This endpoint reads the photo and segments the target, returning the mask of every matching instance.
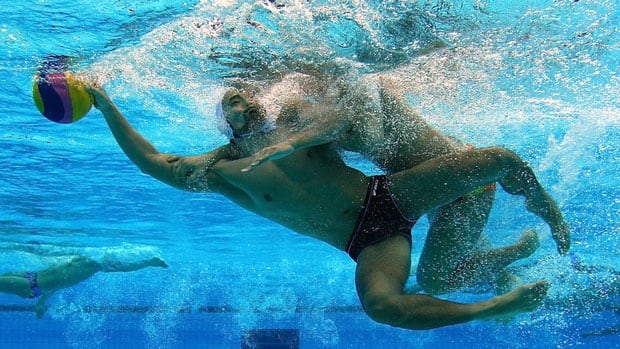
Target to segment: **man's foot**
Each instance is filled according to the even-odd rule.
[[[518,313],[531,311],[537,308],[540,304],[548,291],[549,285],[548,281],[539,281],[537,282],[523,285],[506,294],[497,297],[493,299],[495,303],[491,310],[486,318],[506,317]]]
[[[45,303],[41,302],[37,302],[33,305],[33,309],[35,313],[37,318],[40,319],[42,318],[47,309],[47,307]]]

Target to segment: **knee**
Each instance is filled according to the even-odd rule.
[[[363,302],[363,307],[366,313],[373,321],[394,326],[398,326],[403,323],[405,318],[399,296],[377,296],[375,297],[370,297]]]
[[[527,175],[532,172],[527,162],[521,158],[518,154],[508,149],[499,147],[494,147],[490,149],[492,149],[494,153],[495,159],[502,167],[506,171],[507,171],[506,175],[510,177],[511,176]]]

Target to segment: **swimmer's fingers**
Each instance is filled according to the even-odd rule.
[[[268,160],[265,159],[255,159],[250,165],[246,167],[241,170],[243,172],[249,172],[254,170],[254,169],[262,164]]]
[[[274,155],[273,147],[269,147],[262,150],[253,157],[253,160],[249,166],[243,169],[242,168],[242,172],[246,172],[254,170],[257,167],[270,160],[271,160]]]
[[[263,149],[254,155],[252,163],[241,171],[245,172],[252,171],[252,170],[270,160],[274,160],[282,158],[287,156],[294,152],[294,148],[287,142],[283,142]]]
[[[97,78],[93,79],[95,80],[88,81],[84,81],[86,91],[93,96],[93,98],[95,102],[95,106],[96,106],[97,96],[101,94],[102,90],[101,86],[99,83]]]
[[[153,257],[150,261],[150,265],[154,267],[168,268],[169,267],[166,262],[162,259],[158,257]]]

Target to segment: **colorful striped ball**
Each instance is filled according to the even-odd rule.
[[[80,81],[74,78],[70,72],[42,72],[35,76],[33,87],[33,98],[36,105],[40,112],[48,119],[54,122],[61,123],[72,123],[77,121],[86,115],[93,105],[93,97],[87,92],[84,84]]]

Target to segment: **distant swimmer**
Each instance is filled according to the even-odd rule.
[[[90,84],[88,88],[121,149],[143,172],[167,184],[183,190],[221,194],[242,207],[302,234],[310,236],[346,252],[357,263],[356,286],[364,310],[374,321],[408,329],[428,329],[533,310],[540,304],[550,286],[544,280],[520,286],[505,294],[488,300],[469,304],[460,304],[420,294],[405,294],[404,289],[411,267],[411,228],[418,218],[429,211],[448,204],[491,183],[498,182],[508,193],[524,196],[527,209],[544,219],[554,231],[569,231],[557,206],[538,181],[530,167],[512,151],[497,147],[470,150],[436,157],[405,170],[385,175],[369,177],[345,164],[331,144],[311,146],[264,163],[250,171],[245,171],[254,161],[251,155],[263,148],[289,138],[289,128],[304,117],[299,110],[283,108],[274,128],[266,126],[265,114],[260,106],[240,93],[230,92],[222,99],[221,112],[232,135],[229,143],[210,152],[195,156],[183,156],[161,153],[133,128],[102,88],[96,84]],[[516,246],[525,254],[532,246],[529,236],[524,246]]]
[[[47,269],[39,271],[23,272],[13,272],[0,275],[0,292],[5,293],[13,294],[23,298],[37,299],[33,309],[39,319],[43,316],[47,308],[45,303],[49,297],[57,291],[77,284],[89,278],[98,272],[127,272],[139,270],[148,267],[157,267],[168,268],[167,264],[160,257],[155,257],[135,262],[123,262],[106,259],[101,263],[83,256],[76,256],[67,262],[53,266]]]

